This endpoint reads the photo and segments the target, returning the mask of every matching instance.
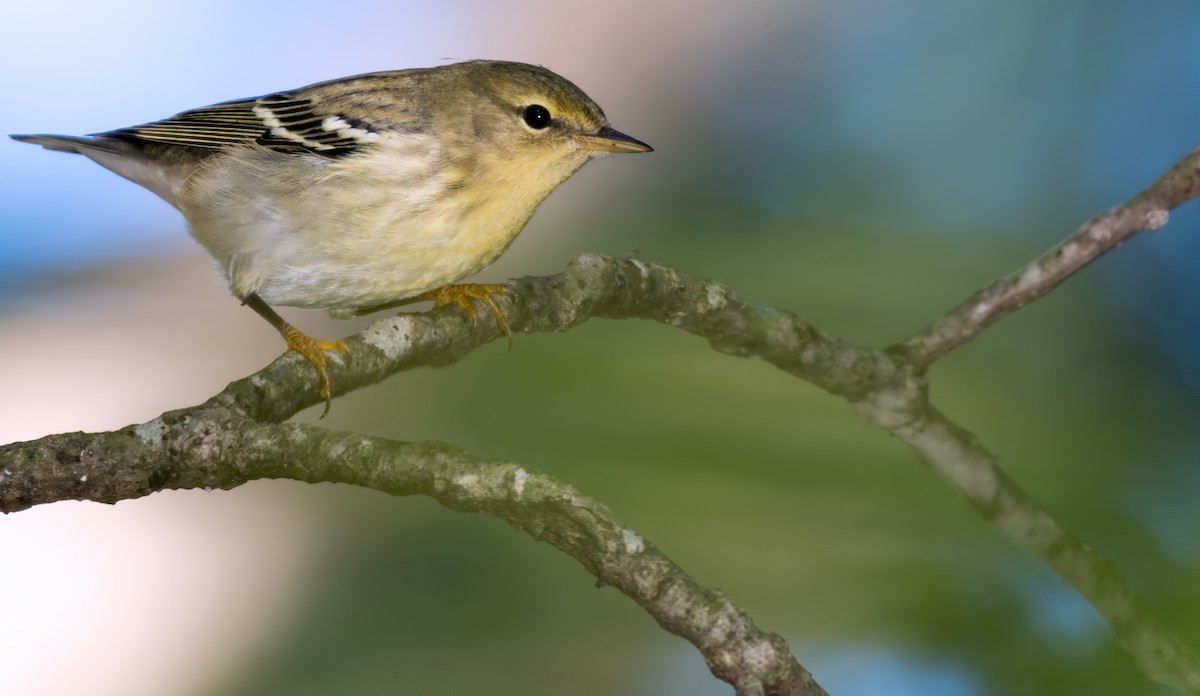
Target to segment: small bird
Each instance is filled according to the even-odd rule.
[[[271,305],[323,309],[344,318],[429,299],[436,307],[456,302],[474,322],[473,298],[484,303],[507,336],[507,322],[492,296],[510,294],[502,284],[453,284],[484,269],[505,251],[547,195],[591,158],[605,153],[650,152],[651,146],[611,128],[601,108],[573,83],[542,67],[514,62],[478,60],[425,68],[363,74],[314,84],[303,88],[189,110],[163,120],[86,136],[12,135],[14,139],[81,155],[157,194],[184,214],[193,237],[214,257],[235,296],[269,322],[316,370],[326,414],[332,401],[326,351],[349,357],[345,342],[313,339],[282,319]]]

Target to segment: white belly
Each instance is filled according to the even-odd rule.
[[[181,186],[177,198],[194,236],[225,267],[233,293],[242,298],[256,292],[267,304],[330,309],[352,309],[403,299],[454,282],[482,270],[508,247],[543,197],[522,205],[519,196],[483,196],[462,184],[464,175],[439,162],[435,139],[428,136],[403,136],[406,157],[353,157],[341,160],[248,148],[211,159]]]

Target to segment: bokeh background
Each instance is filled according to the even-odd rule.
[[[785,309],[846,339],[879,346],[904,338],[972,291],[1045,251],[1092,215],[1125,199],[1200,141],[1200,7],[1193,0],[703,1],[670,3],[408,2],[45,2],[7,5],[0,51],[0,132],[88,133],[153,120],[192,107],[360,72],[491,57],[541,63],[571,78],[603,105],[616,127],[656,146],[656,153],[594,161],[555,193],[485,280],[558,272],[577,252],[632,253],[732,285],[747,301]],[[337,400],[324,426],[412,440],[434,438],[553,474],[596,496],[706,585],[720,587],[765,628],[782,634],[831,694],[1155,694],[1093,610],[1036,560],[1006,545],[951,489],[844,403],[762,364],[716,355],[700,340],[659,324],[595,321],[564,335],[518,335],[510,353],[497,341],[450,368],[417,370]],[[343,486],[275,481],[220,492],[169,492],[118,504],[60,503],[0,518],[0,667],[7,693],[22,694],[730,694],[690,648],[565,557],[491,519]],[[932,371],[934,401],[999,455],[1004,467],[1067,526],[1112,559],[1176,631],[1200,644],[1200,217],[1193,203],[940,363]],[[276,333],[229,296],[172,208],[90,162],[4,140],[0,153],[0,443],[64,431],[115,428],[199,401],[272,360],[283,348]],[[363,326],[289,312],[310,333],[333,337]]]

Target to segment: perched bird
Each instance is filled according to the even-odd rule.
[[[455,302],[474,320],[473,298],[485,303],[506,335],[508,326],[492,295],[508,293],[502,284],[452,284],[489,266],[511,243],[546,196],[594,155],[653,150],[649,145],[612,129],[600,107],[574,84],[545,68],[516,62],[470,61],[437,67],[373,73],[318,83],[307,87],[185,111],[164,120],[82,137],[59,135],[12,135],[16,140],[83,155],[160,196],[183,213],[192,234],[217,261],[234,295],[268,321],[315,368],[327,413],[331,397],[326,351],[348,355],[344,342],[313,339],[283,320],[271,305],[317,308],[345,317],[428,299],[438,306]]]

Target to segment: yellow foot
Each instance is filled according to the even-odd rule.
[[[506,336],[510,350],[512,345],[512,336],[503,312],[496,303],[493,295],[512,296],[512,292],[503,284],[456,284],[441,287],[413,298],[414,301],[427,300],[433,302],[436,308],[453,302],[463,309],[473,327],[476,320],[476,309],[470,301],[472,298],[480,301],[488,308],[495,319],[498,330]]]
[[[331,403],[331,394],[330,381],[327,365],[326,351],[335,351],[345,357],[347,364],[351,360],[347,347],[342,340],[328,341],[311,338],[289,324],[285,324],[281,332],[287,343],[288,349],[296,351],[306,358],[314,368],[318,377],[321,397],[325,400],[325,407],[321,417],[323,418],[329,411]]]

